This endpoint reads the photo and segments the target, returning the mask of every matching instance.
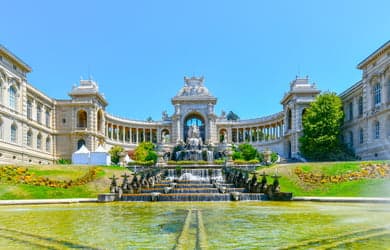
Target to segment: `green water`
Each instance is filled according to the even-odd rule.
[[[8,206],[0,207],[0,249],[61,249],[76,248],[99,249],[265,249],[390,249],[390,205],[382,204],[354,204],[332,203],[288,202],[219,202],[187,203],[149,202],[141,203],[121,203],[19,206]]]

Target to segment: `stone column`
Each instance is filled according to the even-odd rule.
[[[136,128],[136,144],[139,144],[139,128]]]
[[[161,129],[162,128],[158,127],[156,132],[157,134],[156,135],[157,139],[157,143],[161,143]]]
[[[152,141],[153,143],[152,132],[152,128],[150,128],[149,131],[150,139],[149,137],[151,143]]]
[[[125,126],[122,126],[122,142],[125,143],[125,137],[126,133]]]
[[[130,139],[129,137],[129,143],[132,144],[133,143],[132,138],[132,129],[133,128],[129,127],[129,135]]]

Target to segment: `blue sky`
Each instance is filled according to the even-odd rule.
[[[32,67],[33,71],[28,78],[30,83],[50,96],[59,99],[67,98],[73,84],[78,84],[80,77],[86,78],[90,75],[96,80],[109,103],[107,110],[112,114],[123,117],[143,120],[150,116],[155,120],[160,120],[163,109],[172,114],[173,109],[170,100],[183,85],[183,76],[204,76],[206,86],[218,99],[216,112],[234,110],[242,119],[259,117],[281,111],[280,100],[289,88],[289,84],[297,75],[308,76],[322,90],[329,90],[340,93],[361,78],[361,72],[355,68],[357,64],[380,46],[390,39],[390,1],[286,1],[221,1],[156,1],[22,1],[14,0],[1,2],[1,18],[0,43],[6,47]]]

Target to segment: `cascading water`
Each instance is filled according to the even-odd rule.
[[[180,171],[180,175],[177,175],[178,170],[177,172],[175,169],[167,169],[167,175],[166,179],[171,181],[175,180],[184,181],[192,181],[209,182],[213,180],[220,182],[224,181],[221,169],[183,169]]]

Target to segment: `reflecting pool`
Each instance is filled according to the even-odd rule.
[[[76,248],[99,249],[390,249],[390,204],[332,203],[292,202],[206,202],[202,203],[136,202],[118,202],[118,203],[20,206],[0,206],[0,249],[66,249]]]

